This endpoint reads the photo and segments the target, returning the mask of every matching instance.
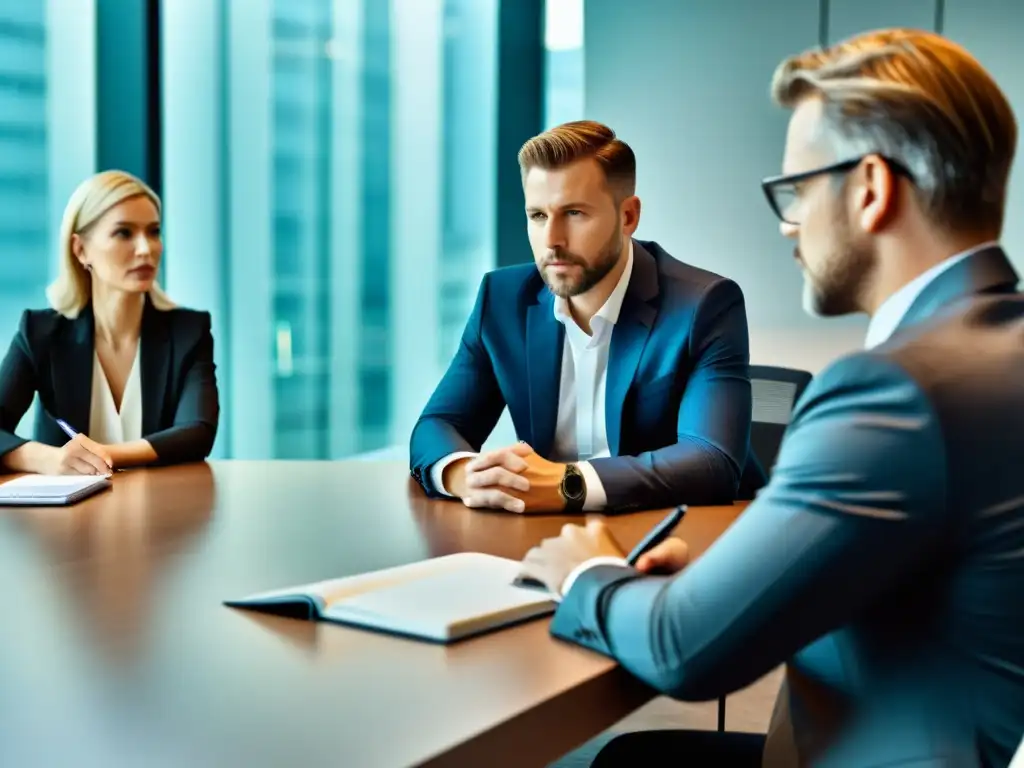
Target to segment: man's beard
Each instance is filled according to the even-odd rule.
[[[875,257],[870,245],[855,242],[846,220],[837,218],[833,229],[835,246],[814,272],[810,269],[807,262],[800,258],[804,268],[803,309],[814,317],[833,317],[863,311],[863,298],[875,264]]]
[[[585,293],[595,286],[614,269],[622,253],[622,231],[617,228],[610,239],[601,250],[592,264],[577,255],[563,249],[554,249],[548,253],[541,265],[540,272],[550,291],[558,297],[568,299]],[[551,263],[556,261],[577,266],[581,269],[578,276],[551,276],[547,268]]]

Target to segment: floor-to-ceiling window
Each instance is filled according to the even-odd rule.
[[[216,455],[255,458],[335,458],[405,443],[414,419],[454,352],[482,273],[494,265],[497,4],[496,0],[182,0],[162,5],[164,152],[168,288],[176,300],[212,311],[224,412]]]
[[[545,12],[545,128],[584,117],[584,0],[546,0]]]
[[[45,287],[54,275],[57,260],[56,243],[62,209],[74,186],[94,170],[95,132],[95,86],[90,79],[95,73],[95,50],[89,38],[95,19],[91,0],[33,0],[1,0],[0,5],[0,339],[0,355],[5,353],[24,309],[46,307]],[[22,421],[21,433],[31,435],[30,418]]]
[[[332,70],[329,45],[333,35],[332,7],[320,0],[273,0],[271,15],[271,97],[270,134],[271,178],[272,320],[274,421],[273,426],[273,455],[282,458],[322,457],[329,454],[330,336],[331,332],[329,283],[325,278],[330,272],[330,196]]]
[[[9,340],[22,310],[28,307],[36,308],[45,305],[43,290],[50,274],[50,257],[47,92],[45,4],[6,0],[0,4],[0,254],[0,328],[4,343]]]

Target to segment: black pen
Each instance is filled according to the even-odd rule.
[[[683,518],[687,510],[687,505],[680,505],[671,512],[647,534],[641,542],[631,551],[626,560],[628,565],[635,566],[642,555],[666,539],[673,531]]]
[[[630,553],[626,559],[627,565],[634,567],[642,555],[666,539],[674,530],[684,517],[687,510],[687,505],[680,505],[671,512],[650,531],[644,538]],[[546,585],[537,579],[520,574],[513,581],[514,586],[543,589],[547,589]]]

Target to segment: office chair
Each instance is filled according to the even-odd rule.
[[[749,372],[752,388],[753,402],[750,446],[755,458],[770,478],[783,437],[795,405],[812,379],[812,375],[806,371],[770,366],[749,366]],[[721,696],[718,701],[718,731],[725,731],[726,696]]]
[[[783,437],[795,405],[812,379],[812,374],[801,370],[770,366],[749,366],[749,374],[752,386],[753,404],[750,447],[766,472],[770,476],[776,460]]]

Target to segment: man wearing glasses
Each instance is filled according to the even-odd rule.
[[[554,635],[609,655],[650,685],[681,700],[707,700],[738,690],[785,662],[787,674],[771,736],[668,731],[629,734],[610,741],[593,765],[644,765],[669,755],[680,765],[852,765],[1007,766],[1024,730],[1024,375],[1024,298],[1016,292],[1017,276],[997,242],[1003,224],[1008,178],[1018,137],[1014,115],[998,85],[965,50],[934,33],[888,29],[791,58],[777,69],[773,89],[776,100],[791,111],[782,175],[762,182],[805,277],[807,309],[825,317],[863,311],[872,317],[866,350],[838,361],[814,379],[797,406],[769,485],[706,554],[689,566],[685,543],[670,538],[631,567],[607,560],[614,543],[604,525],[573,526],[527,553],[524,570],[564,595],[551,627]]]

